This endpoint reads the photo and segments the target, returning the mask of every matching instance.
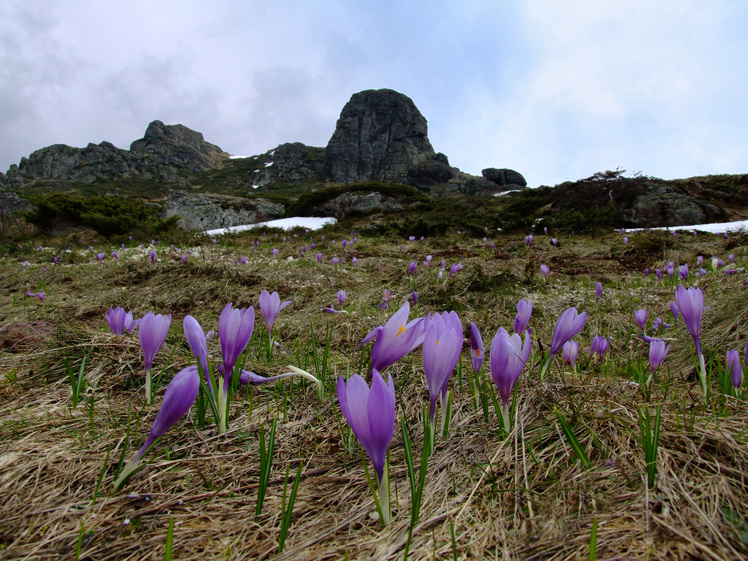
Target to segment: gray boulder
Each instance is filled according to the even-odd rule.
[[[344,193],[333,199],[314,208],[314,214],[324,216],[333,216],[339,219],[349,212],[354,211],[368,214],[373,212],[390,211],[400,211],[404,208],[393,198],[376,191],[371,192],[367,191],[355,191]]]
[[[256,223],[281,218],[285,210],[283,205],[259,198],[246,198],[222,195],[192,194],[181,192],[176,192],[168,196],[164,204],[164,218],[175,216],[181,216],[180,224],[183,228],[191,230],[207,230]]]
[[[486,168],[481,172],[484,179],[502,187],[506,187],[508,188],[503,190],[518,189],[526,188],[527,184],[525,179],[520,173],[510,169],[502,168]]]
[[[346,183],[371,180],[406,183],[409,169],[435,157],[435,153],[427,137],[427,122],[409,97],[389,89],[363,91],[353,95],[342,111],[334,132],[326,148],[325,169],[329,178],[337,182]]]

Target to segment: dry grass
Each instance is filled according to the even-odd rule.
[[[657,485],[648,491],[636,409],[645,404],[643,391],[631,385],[631,364],[647,364],[647,348],[633,332],[632,310],[641,307],[667,320],[675,285],[661,285],[640,273],[671,261],[694,263],[697,256],[736,254],[738,267],[746,264],[746,240],[682,236],[663,244],[658,236],[638,234],[625,247],[617,233],[596,238],[562,235],[559,249],[539,235],[527,249],[521,237],[499,236],[494,253],[479,240],[452,237],[416,242],[366,237],[344,250],[339,241],[351,235],[332,230],[312,235],[318,247],[290,262],[309,237],[241,235],[193,252],[186,264],[161,253],[155,266],[137,249],[128,250],[119,264],[84,256],[50,267],[51,252],[36,252],[26,272],[17,260],[2,262],[0,308],[3,349],[0,353],[0,558],[8,559],[73,559],[82,527],[80,559],[163,559],[168,521],[174,516],[174,559],[403,559],[410,519],[410,496],[401,437],[397,429],[391,447],[394,521],[384,529],[376,520],[358,449],[347,441],[333,388],[337,376],[359,371],[361,339],[383,319],[378,306],[385,288],[393,289],[390,313],[417,288],[419,295],[418,315],[455,308],[465,324],[476,322],[488,347],[498,326],[511,327],[518,299],[533,301],[533,367],[521,377],[513,432],[505,439],[491,405],[487,422],[470,389],[469,360],[464,355],[462,379],[453,374],[454,407],[449,439],[438,440],[429,467],[421,516],[409,548],[411,559],[587,559],[593,518],[598,520],[597,559],[744,559],[748,554],[748,452],[746,402],[720,393],[716,379],[706,407],[694,371],[691,340],[682,323],[662,334],[673,346],[652,389],[651,403],[663,403]],[[299,360],[313,372],[311,323],[321,352],[327,322],[332,326],[327,391],[321,402],[311,388],[295,382],[242,391],[232,404],[229,433],[218,436],[211,427],[200,430],[189,416],[176,425],[148,455],[149,462],[120,493],[111,493],[115,468],[130,427],[130,455],[144,440],[157,409],[143,406],[143,367],[137,338],[110,335],[102,315],[109,306],[121,305],[140,315],[149,310],[174,315],[170,336],[154,367],[167,365],[167,379],[192,359],[181,332],[182,317],[192,313],[206,330],[215,327],[224,304],[256,307],[262,288],[295,302],[280,314],[275,330],[282,343],[271,362],[262,361],[256,342],[249,353],[253,372],[278,373]],[[727,348],[743,349],[748,328],[748,296],[744,272],[734,275],[709,275],[698,280],[707,301],[702,340],[705,355],[721,368]],[[584,350],[599,332],[612,337],[611,349],[601,366],[582,355],[576,377],[557,360],[549,376],[539,382],[539,345],[547,352],[557,314],[571,305],[588,312],[588,323],[580,338]],[[427,395],[418,352],[390,368],[397,388],[398,418],[406,419],[417,454],[423,439],[421,415]],[[258,426],[279,414],[274,468],[262,515],[254,520],[259,467]],[[276,555],[284,473],[304,465],[290,533],[283,554]],[[588,471],[576,460],[552,410],[556,405],[570,421],[593,464]],[[73,410],[63,356],[76,369],[86,356],[87,397]],[[440,259],[466,267],[443,287],[434,278]],[[347,315],[322,313],[341,288],[348,291]],[[48,295],[43,304],[22,294],[41,289]],[[552,267],[547,286],[539,275],[540,262]],[[108,452],[110,456],[97,499],[94,492]],[[603,301],[595,303],[594,284],[604,282]],[[419,263],[412,286],[407,271],[410,260]],[[332,268],[333,255],[346,256],[343,267]],[[428,253],[435,257],[430,271],[421,264]],[[276,263],[269,259],[272,246],[282,250]],[[213,359],[221,353],[216,340],[209,345]],[[249,241],[260,238],[261,250],[254,254]],[[248,265],[233,265],[243,255],[250,257]],[[321,265],[313,258],[318,250],[325,255]]]

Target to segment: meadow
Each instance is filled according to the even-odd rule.
[[[32,240],[7,250],[0,259],[0,557],[4,559],[609,559],[745,559],[748,555],[748,424],[745,382],[735,389],[725,361],[728,350],[735,349],[744,363],[748,322],[748,235],[680,232],[535,232],[533,236],[486,231],[484,239],[455,231],[425,239],[387,234],[363,220],[313,231],[254,230],[215,238],[185,236],[173,244],[153,239],[105,239],[91,232],[56,239]],[[463,328],[462,353],[449,381],[450,410],[438,405],[433,449],[426,453],[429,394],[420,346],[382,371],[394,381],[397,414],[388,454],[392,521],[383,525],[367,480],[376,476],[338,403],[338,379],[368,372],[372,343],[361,344],[371,331],[391,318],[408,301],[411,319],[454,310]],[[319,380],[320,386],[298,376],[262,385],[236,385],[223,434],[203,397],[148,450],[141,466],[118,491],[112,487],[123,466],[146,440],[170,380],[184,368],[198,364],[183,333],[183,318],[193,316],[204,331],[218,330],[218,318],[229,302],[236,308],[255,307],[254,333],[239,363],[261,377],[302,369]],[[512,333],[519,300],[531,302],[531,351],[512,393],[509,430],[503,426],[500,396],[491,374],[491,344],[500,327]],[[112,334],[104,315],[117,305],[141,318],[145,313],[172,314],[169,332],[153,363],[154,404],[145,403],[145,366],[138,333]],[[671,308],[678,286],[699,288],[705,302],[699,337],[706,373],[705,396],[694,340],[680,312],[676,319]],[[556,352],[543,376],[558,318],[571,307],[586,315],[573,365]],[[263,289],[293,302],[278,313],[270,342],[258,303]],[[470,322],[482,335],[486,358],[477,374],[471,362]],[[670,351],[653,369],[647,337],[664,341]],[[221,341],[207,338],[210,365],[221,364]],[[608,349],[591,357],[590,346],[597,335],[610,340]],[[633,312],[647,309],[643,331]]]

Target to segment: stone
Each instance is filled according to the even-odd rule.
[[[164,203],[164,218],[175,216],[180,216],[180,225],[184,228],[190,230],[208,230],[250,224],[272,220],[283,217],[285,210],[284,205],[260,198],[247,198],[224,195],[206,194],[192,194],[179,191],[171,194]]]
[[[510,169],[503,168],[499,169],[495,168],[486,168],[481,171],[483,178],[500,186],[507,186],[512,189],[521,189],[526,187],[527,183],[524,177],[520,173]]]
[[[387,89],[361,91],[353,95],[342,111],[334,132],[326,148],[325,157],[325,169],[328,177],[334,181],[344,183],[371,180],[404,183],[408,181],[408,170],[436,156],[427,136],[427,122],[410,98],[398,92]]]
[[[276,181],[298,184],[317,178],[323,179],[324,173],[324,149],[309,147],[299,142],[294,143],[284,143],[264,155],[264,166],[254,174],[253,185],[262,187]]]
[[[314,214],[324,216],[332,216],[339,219],[349,212],[355,211],[367,214],[384,211],[400,211],[404,208],[393,198],[376,191],[351,191],[342,194],[335,198],[314,208]]]
[[[157,120],[150,123],[143,138],[132,143],[129,150],[133,154],[150,154],[156,156],[156,161],[165,165],[177,165],[192,171],[203,171],[217,167],[230,156],[217,146],[205,141],[203,135],[180,124],[174,125],[165,125],[162,121]]]

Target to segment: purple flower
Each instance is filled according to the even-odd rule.
[[[119,306],[118,306],[113,309],[110,307],[109,311],[105,313],[105,318],[112,333],[117,335],[121,335],[126,326],[127,312]],[[132,314],[130,311],[130,322],[132,322]]]
[[[417,265],[417,263],[413,261],[414,262],[410,262],[409,267],[409,271],[410,275],[413,275],[415,272]]]
[[[164,343],[169,331],[171,320],[171,315],[156,315],[150,311],[140,320],[139,331],[139,338],[142,349],[146,368],[146,400],[148,404],[152,403],[151,368],[154,358]]]
[[[531,234],[526,236],[524,241],[527,246],[531,243],[533,239],[533,235]]]
[[[197,396],[199,390],[200,380],[197,367],[191,366],[184,369],[174,376],[166,389],[162,403],[148,437],[143,445],[132,459],[123,469],[114,485],[115,490],[119,488],[125,480],[138,466],[141,459],[158,438],[162,436],[189,411]]]
[[[642,330],[645,330],[646,323],[647,317],[647,309],[634,310],[634,318],[639,325]]]
[[[428,385],[430,397],[430,412],[432,424],[434,420],[436,400],[441,393],[442,400],[446,399],[448,380],[456,365],[461,353],[463,341],[463,331],[461,323],[456,313],[452,311],[435,314],[432,318],[423,340],[423,366]]]
[[[24,261],[23,266],[23,267],[25,271],[28,267],[29,266],[29,262],[28,261]]]
[[[272,252],[272,256],[274,260],[277,256],[279,252],[280,251],[276,248],[273,248]]]
[[[402,306],[387,322],[384,326],[379,326],[370,332],[363,340],[362,345],[376,339],[371,350],[371,369],[381,372],[407,354],[422,344],[425,336],[425,330],[430,322],[430,318],[418,318],[406,324],[411,306],[406,301]]]
[[[628,244],[629,240],[630,239],[626,236],[624,236],[623,241],[624,244]]]
[[[119,256],[115,249],[114,251],[113,249],[112,253],[112,257],[118,262]]]
[[[383,302],[378,306],[376,307],[386,310],[388,309],[388,302],[391,296],[392,292],[389,288],[384,290]]]
[[[188,314],[183,321],[183,329],[185,337],[191,349],[193,354],[199,362],[206,380],[209,382],[208,352],[206,338],[201,327],[195,318]]]
[[[338,290],[337,295],[337,299],[339,303],[342,307],[345,301],[347,296],[347,292],[344,290]]]
[[[58,264],[58,260],[57,256],[53,256],[53,264],[56,266]]]
[[[595,336],[591,344],[590,351],[590,355],[597,353],[601,360],[603,355],[609,347],[609,340],[604,337],[600,336]]]
[[[254,307],[238,309],[233,309],[230,302],[223,310],[219,318],[218,329],[223,359],[224,373],[224,383],[222,388],[224,395],[228,390],[229,381],[232,375],[232,371],[239,357],[245,349],[253,333],[255,318]]]
[[[677,307],[695,343],[697,354],[701,356],[700,341],[701,322],[704,306],[703,292],[698,288],[685,288],[681,284],[676,291],[676,299]]]
[[[490,365],[492,377],[497,386],[503,404],[502,411],[505,430],[509,430],[509,401],[517,380],[529,359],[531,348],[531,341],[529,333],[525,333],[524,342],[518,334],[511,335],[502,327],[498,331],[492,342],[490,352]]]
[[[679,267],[679,273],[680,277],[684,280],[688,278],[689,269],[688,264],[684,264],[680,266]]]
[[[152,263],[155,263],[156,259],[156,254],[155,250],[151,250],[149,256],[150,254],[150,259]]]
[[[698,255],[700,256],[697,256],[697,266],[701,266],[703,264],[704,258],[702,255]]]
[[[727,352],[726,361],[727,359],[726,375],[731,376],[731,381],[734,388],[739,388],[742,382],[742,367],[739,355],[737,350],[732,350],[732,349]]]
[[[432,255],[427,255],[426,258],[427,259],[423,262],[424,266],[429,267],[431,266],[432,260]]]
[[[265,325],[268,330],[270,338],[272,339],[272,328],[278,313],[283,309],[292,303],[292,301],[286,301],[281,304],[279,295],[276,291],[270,294],[265,290],[263,290],[259,298],[260,309],[263,316],[263,320]]]
[[[101,253],[97,253],[97,257],[100,262],[100,263],[104,263],[103,262],[105,255],[103,252],[99,252]]]
[[[518,302],[516,308],[518,313],[515,318],[514,325],[514,332],[521,336],[524,332],[531,318],[532,312],[532,304],[527,300],[523,299]]]
[[[353,256],[351,259],[351,265],[353,268],[356,264],[358,259],[356,258],[358,257]]]
[[[484,358],[484,344],[480,333],[476,325],[471,321],[470,328],[471,356],[471,363],[476,374],[480,371]]]
[[[316,255],[316,259],[318,263],[320,263],[322,259],[323,255],[322,253],[317,253]]]
[[[547,281],[547,277],[549,273],[550,270],[548,266],[544,264],[540,264],[540,270],[542,275],[544,279],[544,281]]]
[[[334,257],[333,256],[332,261],[333,266],[337,266],[339,259],[338,257]]]
[[[565,363],[569,363],[573,366],[575,365],[575,361],[578,353],[579,347],[577,342],[573,340],[569,340],[563,345],[562,350],[563,357]]]
[[[662,363],[669,352],[670,346],[666,346],[664,341],[659,339],[651,339],[650,346],[649,358],[651,366],[651,373],[653,374],[656,368]]]
[[[599,303],[600,298],[601,300],[602,292],[602,284],[601,282],[597,282],[596,287],[596,299]]]
[[[679,315],[678,313],[678,309],[676,303],[671,301],[670,306],[671,312],[675,320],[677,320]]]
[[[735,257],[732,253],[728,255],[728,260],[732,263],[734,263]]]
[[[556,246],[558,242],[557,237],[556,239],[555,237],[551,239],[551,243],[555,246]]]
[[[463,266],[459,263],[455,263],[451,266],[449,274],[448,279],[450,278],[459,271],[462,270]]]
[[[659,282],[660,281],[662,280],[662,273],[660,269],[658,267],[655,271],[656,276]]]
[[[552,358],[563,346],[566,342],[578,334],[582,329],[586,321],[586,312],[578,314],[576,308],[569,308],[563,312],[557,321],[554,330],[551,348],[546,362],[541,370],[540,379],[542,379],[550,364]]]
[[[394,432],[395,416],[395,390],[393,381],[390,374],[386,385],[379,371],[373,370],[371,389],[362,377],[355,373],[346,383],[342,375],[338,381],[337,390],[338,400],[342,412],[362,446],[369,456],[376,471],[378,480],[382,481],[388,448]]]
[[[413,291],[412,293],[412,297],[414,305],[417,305],[418,301],[418,295],[417,291]]]

